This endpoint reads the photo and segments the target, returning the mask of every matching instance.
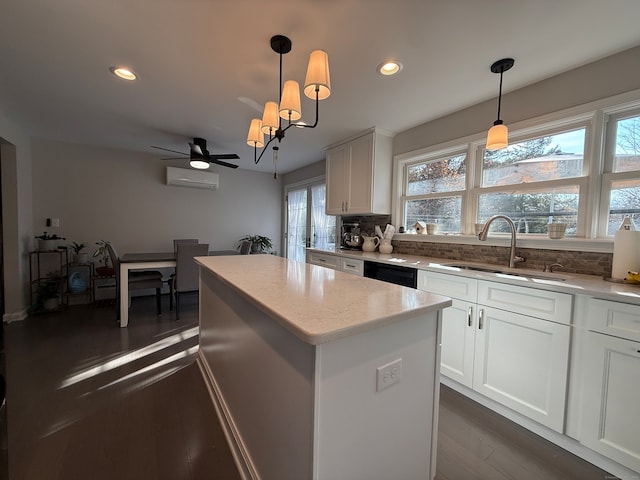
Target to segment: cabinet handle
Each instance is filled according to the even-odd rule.
[[[343,211],[348,212],[348,201],[345,201],[345,208],[344,206],[345,210]]]
[[[484,309],[480,309],[479,314],[479,330],[482,330],[483,326],[484,314]]]
[[[472,319],[473,307],[469,306],[471,307],[468,307],[468,326],[471,327],[472,325]]]

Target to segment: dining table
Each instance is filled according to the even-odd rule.
[[[124,328],[128,326],[128,322],[129,304],[128,300],[129,292],[128,284],[129,272],[133,270],[146,270],[162,268],[176,268],[176,252],[149,252],[147,253],[127,253],[120,257],[120,274],[119,291],[120,327]],[[237,255],[240,253],[235,250],[217,250],[208,252],[208,256],[216,256]]]

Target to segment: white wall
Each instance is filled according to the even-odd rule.
[[[0,158],[2,175],[3,269],[5,311],[4,320],[21,319],[25,315],[28,304],[28,284],[29,280],[28,263],[28,252],[32,235],[32,215],[31,154],[29,137],[17,125],[0,113]]]
[[[636,47],[512,92],[503,94],[501,117],[507,125],[611,96],[640,88],[640,47]],[[488,131],[496,117],[497,98],[451,114],[397,134],[394,139],[394,155],[410,152],[466,136]],[[504,91],[509,92],[509,71],[504,76],[503,85]],[[498,92],[498,78],[496,78],[496,96]],[[515,70],[519,64],[516,56]]]
[[[219,173],[219,190],[203,190],[165,185],[165,168],[168,162],[151,155],[65,143],[35,138],[32,145],[33,159],[33,227],[36,234],[45,230],[66,237],[68,244],[72,241],[89,243],[93,253],[96,241],[103,239],[111,241],[119,253],[153,251],[172,251],[174,238],[197,238],[217,250],[235,249],[240,238],[248,234],[266,235],[274,240],[275,248],[280,252],[279,240],[282,184],[270,174],[214,166],[210,169]],[[60,228],[45,228],[45,222],[48,217],[60,218]],[[188,168],[186,164],[172,164]]]

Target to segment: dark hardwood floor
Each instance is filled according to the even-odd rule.
[[[236,480],[239,476],[195,361],[197,345],[197,296],[185,295],[179,323],[168,311],[168,299],[164,297],[163,316],[156,316],[154,297],[133,299],[128,329],[120,329],[115,322],[115,307],[74,306],[64,312],[31,317],[5,326],[8,387],[7,396],[10,480],[120,480],[203,479]],[[545,441],[443,386],[441,397],[437,473],[437,480],[502,479],[532,480],[609,479],[606,473]]]

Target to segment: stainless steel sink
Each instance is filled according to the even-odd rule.
[[[554,273],[536,273],[529,271],[524,271],[520,270],[518,271],[510,269],[508,270],[488,266],[460,263],[454,263],[450,264],[443,264],[443,266],[465,270],[484,272],[508,276],[557,281],[566,281],[567,278],[560,274]]]

